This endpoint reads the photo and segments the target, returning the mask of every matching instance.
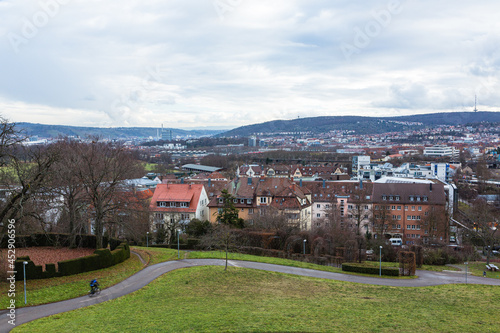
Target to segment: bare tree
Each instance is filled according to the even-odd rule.
[[[378,239],[384,240],[386,234],[389,229],[389,226],[392,221],[391,215],[387,205],[374,203],[372,206],[372,210],[371,215],[373,223],[373,229],[376,234]]]
[[[27,202],[33,199],[35,194],[47,191],[47,184],[51,176],[54,163],[58,160],[59,156],[58,152],[50,147],[37,146],[33,147],[12,146],[9,154],[8,171],[3,170],[3,183],[9,187],[10,194],[0,210],[0,221],[4,221],[7,219],[19,219],[30,214],[35,217],[36,212],[25,210]],[[21,232],[21,225],[18,230]],[[29,230],[22,230],[26,232]]]
[[[231,228],[229,224],[220,223],[213,227],[211,232],[202,237],[200,242],[201,246],[211,250],[213,248],[223,250],[225,251],[225,270],[227,270],[228,262],[228,253],[231,248],[235,246],[236,237]]]
[[[367,231],[364,236],[361,229],[365,223],[370,220],[371,211],[369,206],[371,202],[367,199],[368,191],[364,188],[359,188],[353,192],[349,201],[348,212],[350,216],[350,220],[354,223],[354,229],[356,237],[358,248],[358,259],[360,263],[362,258],[361,254],[363,246],[366,244],[366,237]]]
[[[75,247],[76,236],[82,233],[86,233],[84,209],[88,206],[84,196],[84,187],[79,178],[77,172],[81,158],[78,154],[80,143],[66,138],[53,145],[55,149],[59,151],[61,158],[55,163],[54,168],[55,177],[52,177],[52,191],[63,199],[64,207],[67,214],[67,221],[64,221],[67,226],[66,232],[70,233],[70,247]]]
[[[122,145],[109,143],[100,141],[97,137],[90,143],[82,143],[77,146],[78,165],[76,172],[78,178],[82,185],[89,203],[93,211],[94,231],[97,238],[97,248],[103,247],[104,226],[107,218],[111,216],[120,206],[115,197],[123,184],[123,180],[129,177],[133,177],[139,169],[139,164],[125,149]]]
[[[493,248],[500,240],[498,232],[499,223],[498,212],[483,199],[476,199],[468,213],[470,220],[473,221],[472,231],[483,243],[485,247],[487,260],[486,264],[489,264]]]

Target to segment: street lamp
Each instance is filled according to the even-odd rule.
[[[24,294],[25,306],[27,303],[26,286],[26,273],[25,268],[28,263],[27,261],[24,261],[23,264],[24,281]]]
[[[467,273],[468,269],[468,262],[464,262],[465,266],[465,284],[467,284],[467,277],[468,271]]]
[[[306,245],[306,241],[308,240],[304,239],[303,242],[303,253],[305,256],[306,252],[305,247]]]
[[[177,236],[178,250],[178,259],[180,259],[180,255],[179,250],[180,249],[179,246],[179,237],[180,229],[177,229]]]
[[[147,247],[149,247],[149,232],[147,232]]]
[[[382,246],[380,246],[379,249],[379,276],[381,276],[381,257],[382,259],[381,254]]]

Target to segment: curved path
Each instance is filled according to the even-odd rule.
[[[225,259],[184,259],[182,260],[164,262],[147,267],[123,281],[109,288],[102,290],[100,295],[92,297],[84,296],[55,303],[16,309],[16,326],[36,319],[108,301],[138,290],[165,273],[177,269],[198,266],[225,266]],[[418,287],[439,285],[444,284],[465,283],[465,274],[461,273],[443,272],[417,271],[418,279],[392,279],[352,275],[270,264],[245,261],[229,260],[228,265],[235,267],[248,268],[290,274],[358,283],[402,287]],[[472,276],[468,275],[466,283],[500,286],[500,280]],[[0,332],[7,332],[14,327],[8,323],[7,311],[1,311],[0,316]]]

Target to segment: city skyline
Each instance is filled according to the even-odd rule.
[[[150,1],[146,4],[135,0],[116,2],[54,0],[19,2],[0,0],[0,37],[0,62],[3,68],[0,77],[0,114],[11,121],[77,126],[108,127],[156,127],[161,123],[173,128],[236,127],[268,121],[301,117],[350,115],[367,116],[390,116],[440,112],[473,111],[476,94],[478,110],[496,111],[498,102],[494,93],[499,87],[500,55],[497,34],[500,24],[496,18],[500,3],[488,0],[471,3],[464,1],[373,1],[369,3],[358,1],[276,1],[271,5],[263,1],[234,0],[178,1]]]

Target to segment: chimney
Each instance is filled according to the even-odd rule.
[[[361,191],[363,188],[363,184],[362,179],[360,179],[360,182],[359,187]]]
[[[327,180],[323,179],[323,183],[322,187],[325,188],[326,188],[326,181]]]
[[[432,185],[434,184],[430,183],[430,192],[432,192]]]
[[[208,187],[211,187],[211,180],[212,179],[208,178]]]
[[[299,184],[300,188],[301,187],[303,186],[302,179],[300,179]]]
[[[290,178],[292,182],[294,181],[294,177],[292,175]]]

